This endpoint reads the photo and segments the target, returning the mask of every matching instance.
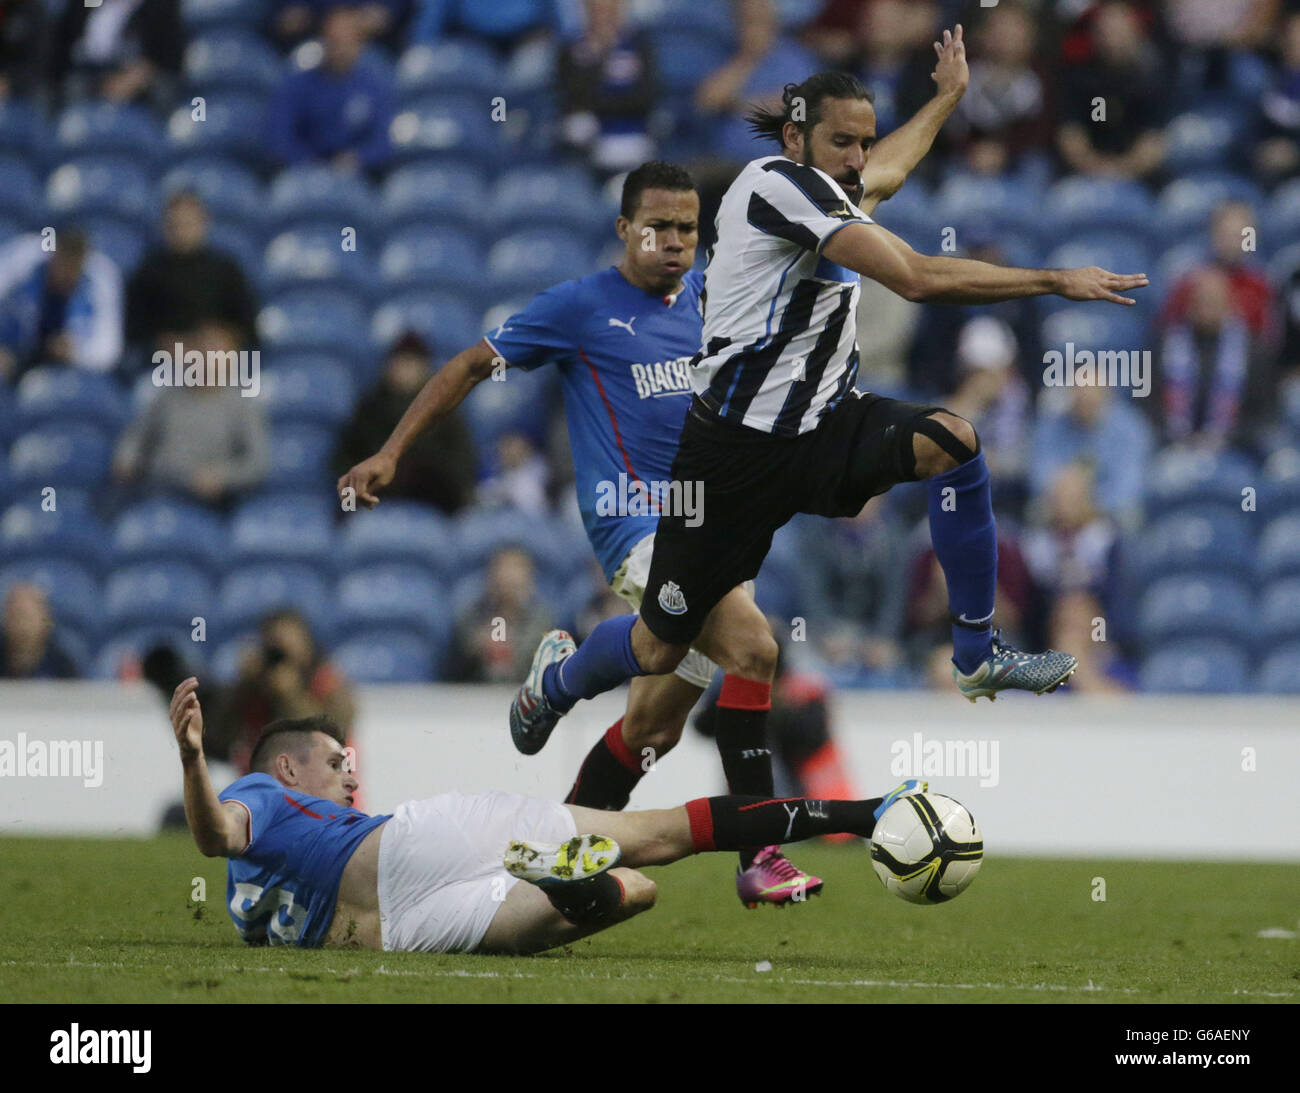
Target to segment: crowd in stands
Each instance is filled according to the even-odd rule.
[[[561,623],[579,632],[622,604],[603,591],[577,519],[557,379],[545,370],[486,384],[413,446],[379,510],[354,517],[338,512],[335,477],[377,449],[429,375],[545,287],[611,262],[620,173],[653,156],[689,165],[702,192],[705,251],[717,202],[743,161],[774,150],[751,140],[742,113],[821,67],[846,68],[872,88],[881,135],[905,122],[931,95],[932,43],[942,27],[965,22],[971,84],[928,159],[875,217],[919,249],[1019,265],[1094,265],[1152,276],[1134,310],[1035,299],[973,309],[912,304],[863,284],[860,387],[944,405],[975,423],[994,473],[1000,559],[997,619],[1012,640],[1081,657],[1073,690],[1293,690],[1300,686],[1300,614],[1300,561],[1300,2],[1287,0],[1004,0],[990,8],[952,0],[386,0],[341,5],[332,0],[17,0],[0,18],[0,672],[13,678],[130,675],[160,641],[231,687],[232,726],[293,709],[342,708],[347,680],[520,679],[540,630]],[[949,686],[945,586],[925,533],[925,487],[900,487],[850,520],[797,519],[779,534],[758,585],[760,604],[780,621],[790,661],[850,686]],[[159,384],[156,362],[182,349],[229,357],[258,352],[260,392],[229,385]],[[1130,368],[1118,384],[1044,382],[1048,359],[1120,351]]]

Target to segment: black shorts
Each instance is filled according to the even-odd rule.
[[[773,534],[799,512],[834,517],[857,515],[871,497],[884,493],[900,482],[917,480],[905,466],[896,426],[944,407],[855,393],[846,398],[814,429],[795,437],[780,437],[720,420],[696,398],[686,417],[671,475],[676,483],[698,482],[702,502],[693,513],[662,514],[657,526],[652,561],[639,614],[656,637],[671,644],[688,645],[699,636],[709,612],[730,590],[757,575],[770,548]]]

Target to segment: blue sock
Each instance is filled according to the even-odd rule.
[[[997,572],[997,543],[987,465],[982,450],[975,457],[949,471],[928,479],[930,528],[934,551],[946,578],[950,612],[967,620],[987,623],[978,630],[953,624],[954,662],[962,673],[969,673],[991,655],[991,619],[993,615]]]
[[[637,662],[632,650],[630,634],[638,616],[634,613],[605,620],[598,625],[572,656],[557,665],[548,666],[543,675],[543,691],[552,708],[561,713],[569,711],[579,699],[591,699],[632,677],[646,674]]]

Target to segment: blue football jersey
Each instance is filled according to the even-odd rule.
[[[637,541],[655,531],[659,515],[652,502],[668,482],[690,396],[689,363],[699,350],[702,324],[699,302],[702,278],[695,270],[687,273],[675,297],[653,296],[630,284],[614,266],[579,280],[566,281],[536,296],[527,307],[484,336],[489,345],[509,366],[529,370],[553,363],[560,370],[579,504],[587,534],[607,579],[611,578]]]
[[[236,780],[218,796],[221,801],[238,801],[249,810],[251,842],[242,855],[228,860],[227,907],[237,930],[248,944],[320,946],[330,927],[342,872],[353,852],[368,833],[389,819],[390,815],[375,816],[319,798],[296,792],[265,773],[253,773]]]

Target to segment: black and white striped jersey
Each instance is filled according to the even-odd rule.
[[[852,387],[859,366],[855,336],[859,275],[825,259],[820,252],[833,233],[851,223],[872,224],[828,174],[777,154],[749,162],[725,194],[716,219],[717,239],[705,271],[704,320],[702,351],[691,361],[692,388],[715,413],[727,420],[780,436],[793,436],[815,428],[822,414],[839,402]]]

